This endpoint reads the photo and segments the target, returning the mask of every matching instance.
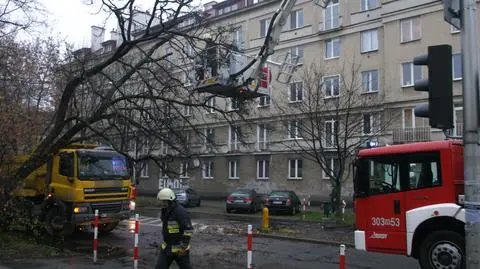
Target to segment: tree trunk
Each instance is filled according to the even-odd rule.
[[[333,206],[335,209],[335,216],[340,217],[341,217],[342,214],[340,204],[341,206],[341,200],[342,200],[341,196],[341,192],[342,188],[341,183],[340,185],[336,185],[338,186],[334,189],[334,192],[335,202]]]

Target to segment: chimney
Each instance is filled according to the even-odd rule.
[[[204,4],[203,8],[204,6],[204,11],[207,11],[213,8],[213,6],[217,4],[217,2],[216,1],[212,1],[210,2],[209,2],[205,4]]]
[[[101,27],[97,26],[91,26],[91,48],[92,52],[96,52],[98,50],[102,48],[102,44],[100,44],[104,41],[105,37],[105,29]]]
[[[110,39],[116,41],[117,47],[121,44],[123,40],[122,39],[121,33],[117,32],[116,29],[112,29],[110,33]]]

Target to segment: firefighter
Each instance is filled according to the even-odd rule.
[[[180,269],[191,269],[190,260],[190,241],[193,229],[188,212],[180,205],[176,204],[176,194],[169,188],[164,188],[158,192],[157,198],[160,202],[162,207],[161,212],[162,226],[163,242],[160,248],[159,255],[156,264],[155,269],[168,269],[174,260],[176,262]]]

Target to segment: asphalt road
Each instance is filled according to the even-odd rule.
[[[195,268],[224,269],[230,268],[235,269],[246,268],[246,237],[238,234],[238,230],[242,230],[252,221],[251,217],[238,215],[233,217],[219,214],[200,214],[192,212],[192,220],[196,229],[192,244],[192,262]],[[38,269],[72,269],[109,268],[114,269],[133,268],[132,256],[134,235],[132,231],[133,221],[125,221],[111,234],[99,237],[99,264],[93,264],[91,256],[92,250],[92,233],[80,233],[64,242],[64,248],[80,252],[80,254],[58,259],[31,260],[27,258],[14,261],[2,262],[7,268]],[[334,246],[276,239],[255,237],[253,241],[253,261],[255,269],[339,269],[339,248]],[[346,268],[351,269],[391,269],[418,268],[417,262],[412,259],[400,256],[364,252],[349,248],[346,252]],[[161,242],[161,222],[158,218],[158,210],[139,211],[141,217],[140,240],[140,254],[141,258],[139,268],[153,268],[156,257],[156,250],[151,244],[155,242]]]

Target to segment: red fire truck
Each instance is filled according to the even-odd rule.
[[[360,150],[355,165],[355,175],[354,180],[356,217],[355,248],[361,250],[410,256],[419,260],[421,268],[426,269],[452,268],[457,269],[465,268],[465,223],[463,165],[463,145],[461,141],[448,140],[388,146]]]

